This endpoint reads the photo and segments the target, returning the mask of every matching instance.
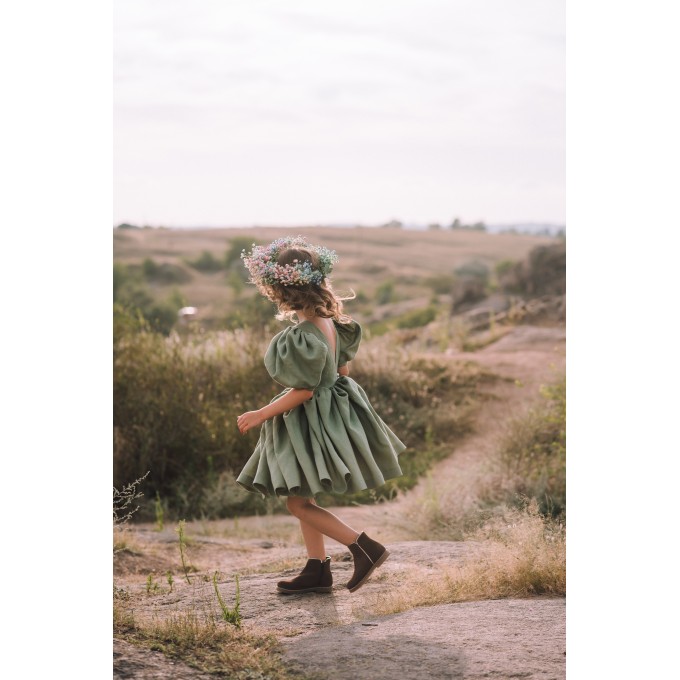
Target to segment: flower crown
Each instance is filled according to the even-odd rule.
[[[270,285],[276,283],[285,286],[299,286],[311,283],[320,285],[324,278],[329,275],[335,263],[339,258],[335,252],[323,246],[315,246],[307,242],[305,237],[300,235],[293,237],[282,237],[265,246],[257,246],[254,242],[251,252],[246,254],[245,249],[241,252],[241,257],[250,274],[250,279],[249,283]],[[279,255],[282,250],[297,247],[305,248],[316,253],[319,259],[319,269],[312,269],[312,263],[308,261],[301,262],[294,260],[292,264],[279,265],[277,261]]]

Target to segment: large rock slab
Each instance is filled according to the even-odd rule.
[[[556,680],[565,678],[565,599],[522,599],[473,602],[419,608],[402,613],[314,631],[300,637],[283,639],[285,658],[293,670],[335,680],[411,678],[415,679],[426,678],[474,680],[485,678],[523,678],[535,680]]]

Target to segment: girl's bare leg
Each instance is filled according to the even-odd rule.
[[[361,534],[350,527],[329,511],[316,505],[314,499],[291,496],[287,500],[288,510],[300,520],[302,530],[309,557],[318,557],[325,560],[325,550],[323,546],[323,534],[349,547]]]
[[[326,555],[324,541],[324,535],[319,531],[307,523],[300,519],[300,525],[309,558],[317,558],[324,562]],[[310,503],[315,503],[315,499],[310,499]]]

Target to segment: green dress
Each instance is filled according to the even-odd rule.
[[[338,374],[338,368],[353,359],[359,347],[362,333],[360,325],[355,321],[345,324],[333,320],[336,331],[336,349],[334,354],[324,333],[310,321],[305,320],[276,334],[271,341],[264,358],[265,367],[273,379],[286,388],[272,399],[271,404],[294,388],[313,390],[314,396],[292,409],[267,420],[262,424],[259,439],[253,452],[237,479],[238,484],[248,490],[267,496],[294,496],[311,497],[323,492],[343,494],[381,486],[386,480],[403,475],[397,456],[407,448],[382,420],[371,404],[363,388],[352,378]]]

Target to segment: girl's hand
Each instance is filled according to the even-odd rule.
[[[244,413],[237,417],[237,423],[240,433],[244,434],[253,428],[258,426],[265,420],[261,415],[259,411],[250,411]]]

